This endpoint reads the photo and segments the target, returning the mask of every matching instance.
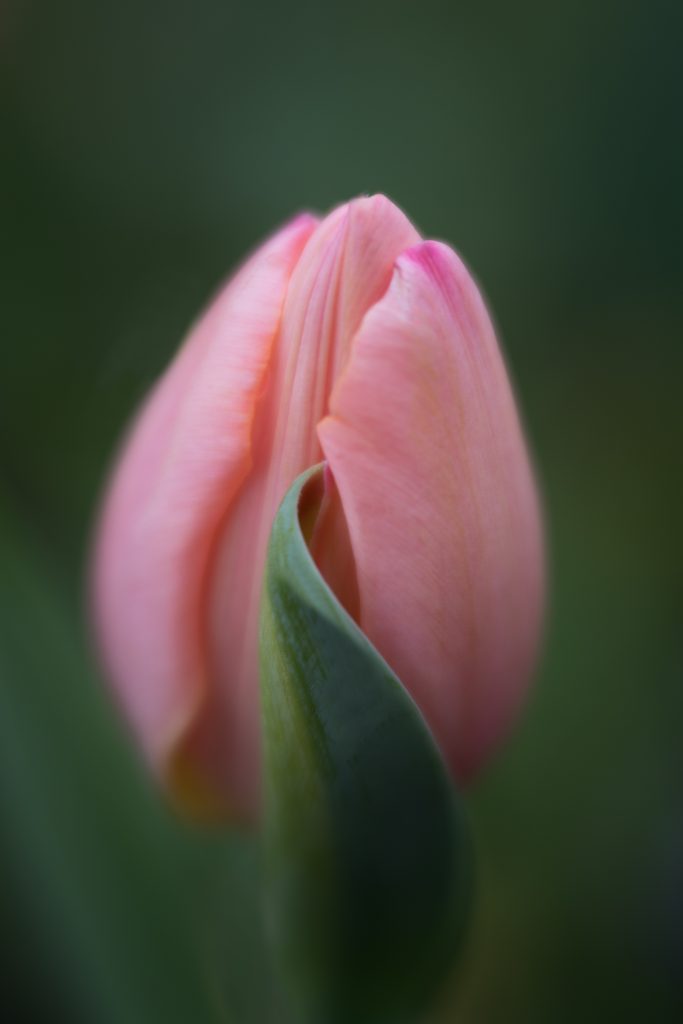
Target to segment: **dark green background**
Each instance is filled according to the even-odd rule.
[[[179,826],[166,811],[144,776],[89,659],[82,590],[89,532],[105,468],[123,424],[221,278],[271,228],[301,207],[324,209],[359,192],[386,191],[426,233],[455,243],[485,287],[504,339],[537,457],[546,503],[551,562],[551,595],[545,659],[522,727],[468,799],[479,862],[478,908],[467,954],[438,1019],[461,1022],[674,1021],[683,1001],[683,722],[682,555],[683,186],[681,6],[674,2],[479,3],[434,2],[259,3],[9,0],[0,10],[0,877],[3,1002],[14,999],[17,1019],[81,1022],[284,1021],[262,948],[253,842]]]

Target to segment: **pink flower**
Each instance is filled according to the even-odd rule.
[[[325,458],[335,484],[314,541],[314,556],[330,584],[418,703],[456,777],[464,780],[489,756],[507,730],[526,690],[537,647],[542,602],[543,552],[537,495],[508,377],[484,302],[464,265],[447,245],[423,240],[403,214],[385,197],[355,199],[320,221],[303,214],[262,246],[220,292],[153,391],[133,425],[106,496],[95,553],[94,586],[97,632],[107,670],[151,764],[182,802],[224,808],[246,818],[257,814],[260,800],[257,644],[258,612],[267,543],[277,506],[299,472]]]

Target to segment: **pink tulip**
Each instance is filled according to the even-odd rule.
[[[506,370],[484,302],[461,260],[443,243],[422,240],[405,216],[385,197],[355,199],[320,221],[303,214],[262,246],[215,299],[151,394],[130,432],[104,504],[95,557],[96,622],[106,668],[150,762],[182,803],[254,818],[260,803],[257,641],[259,602],[268,540],[277,506],[299,472],[325,458],[335,484],[314,540],[315,558],[328,581],[420,706],[455,777],[463,781],[485,761],[505,734],[526,690],[538,643],[543,587],[542,535],[536,489]]]

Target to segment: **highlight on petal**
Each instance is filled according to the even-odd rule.
[[[339,490],[354,555],[359,596],[359,625],[419,704],[455,774],[463,780],[472,773],[505,733],[524,694],[539,638],[543,583],[542,533],[535,485],[508,378],[487,310],[471,277],[457,256],[443,244],[425,241],[400,256],[386,294],[368,311],[353,340],[348,365],[332,391],[329,415],[319,424],[319,438]]]
[[[280,321],[288,281],[316,221],[303,214],[260,248],[215,300],[156,387],[134,425],[104,502],[95,552],[93,590],[98,637],[109,675],[153,767],[180,787],[179,798],[213,803],[212,787],[224,798],[224,771],[213,750],[194,749],[192,758],[183,758],[183,745],[193,740],[189,734],[206,701],[209,686],[205,621],[209,569],[220,528],[252,464],[252,433],[255,408],[264,383]]]

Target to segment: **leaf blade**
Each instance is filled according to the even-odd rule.
[[[316,1021],[411,1020],[422,1011],[452,963],[462,934],[470,890],[469,846],[461,810],[440,755],[421,714],[392,671],[336,599],[320,575],[307,548],[301,521],[310,526],[322,494],[322,468],[318,466],[299,477],[283,502],[273,528],[267,566],[261,619],[261,683],[266,789],[266,895],[276,951],[303,1019]]]

